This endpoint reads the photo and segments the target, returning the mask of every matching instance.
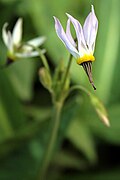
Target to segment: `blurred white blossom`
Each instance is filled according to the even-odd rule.
[[[36,48],[43,44],[46,39],[44,36],[33,39],[23,43],[22,40],[23,25],[23,21],[22,18],[19,18],[16,23],[13,29],[12,34],[9,30],[7,31],[8,22],[3,25],[2,33],[2,37],[4,42],[8,49],[8,58],[13,61],[17,59],[17,58],[21,58],[34,57],[39,55],[39,53],[34,49]],[[42,52],[44,53],[45,51],[43,48]]]

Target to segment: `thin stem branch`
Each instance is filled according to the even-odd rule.
[[[46,58],[44,54],[41,49],[32,45],[28,43],[26,43],[24,44],[31,47],[38,52],[44,66],[48,71],[49,73],[50,71],[50,69]]]
[[[69,91],[69,95],[72,91],[76,90],[80,90],[81,92],[81,90],[85,92],[88,96],[90,96],[90,92],[84,87],[80,85],[75,85],[71,87]]]
[[[45,56],[39,48],[35,47],[35,48],[38,52],[43,64],[48,71],[49,73],[50,71],[50,70],[47,60]]]
[[[64,75],[61,87],[61,91],[63,91],[67,78],[69,73],[72,61],[72,57],[73,57],[70,53],[70,55],[67,67],[65,74],[65,77]]]
[[[51,158],[54,148],[54,147],[57,137],[58,130],[60,122],[60,117],[61,113],[62,105],[61,103],[56,103],[54,109],[52,121],[52,125],[51,132],[48,143],[44,157],[42,167],[40,173],[39,180],[45,180],[46,178],[46,174],[48,173],[46,173],[50,163]]]

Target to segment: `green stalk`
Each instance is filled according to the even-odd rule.
[[[50,74],[50,69],[45,55],[43,55],[45,54],[41,52],[43,51],[39,48],[27,43],[23,44],[31,47],[38,52],[44,66],[48,71]]]
[[[72,57],[73,57],[70,53],[70,55],[67,67],[65,74],[65,76],[63,78],[61,88],[61,92],[64,90],[64,87],[69,73],[72,61]],[[61,94],[62,94],[63,93],[61,93]]]
[[[54,108],[52,122],[51,124],[52,126],[50,134],[50,136],[44,157],[42,166],[40,171],[39,180],[45,180],[46,178],[47,171],[51,160],[52,154],[54,150],[54,148],[56,141],[59,128],[60,122],[61,113],[65,98],[64,100],[62,97],[62,92],[63,92],[66,81],[67,80],[70,69],[71,64],[72,60],[72,55],[70,55],[70,56],[67,67],[65,75],[62,80],[61,89],[60,95],[58,101],[56,99],[56,102],[54,104]]]
[[[89,97],[91,93],[84,87],[80,85],[75,85],[71,87],[69,91],[69,94],[75,90],[80,90],[81,92],[81,90],[85,92]]]
[[[57,135],[59,127],[60,122],[60,118],[62,107],[62,103],[56,103],[54,107],[52,122],[52,125],[50,137],[48,142],[48,146],[47,146],[43,161],[42,167],[40,173],[39,180],[45,180],[46,178],[47,170],[49,166],[51,159],[55,144],[57,137]]]
[[[34,47],[35,50],[38,51],[40,57],[44,66],[48,71],[50,74],[50,70],[47,60],[45,56],[40,49],[41,48]]]

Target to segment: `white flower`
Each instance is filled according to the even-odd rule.
[[[9,30],[7,31],[8,22],[7,24],[6,22],[3,26],[2,33],[2,37],[4,42],[8,49],[8,58],[13,61],[17,59],[18,58],[34,57],[39,55],[39,53],[34,49],[36,48],[43,44],[46,38],[44,37],[38,37],[29,41],[28,41],[24,43],[22,41],[22,36],[23,26],[22,28],[23,23],[22,18],[19,18],[16,23],[13,29],[13,30],[12,34]],[[42,50],[43,54],[45,51],[46,50]]]
[[[90,81],[95,89],[95,87],[92,80],[92,76],[91,72],[92,70],[92,66],[91,68],[92,63],[95,59],[94,54],[93,56],[94,51],[96,38],[98,26],[98,21],[95,14],[93,4],[91,7],[91,11],[87,17],[84,23],[83,28],[81,25],[78,20],[77,20],[73,17],[67,13],[68,19],[67,23],[66,32],[64,30],[59,20],[55,17],[54,16],[55,22],[55,26],[56,32],[58,36],[64,44],[68,50],[76,59],[78,64],[81,64],[85,70],[88,76]],[[77,43],[74,40],[71,34],[70,29],[70,21],[73,25],[76,33]]]

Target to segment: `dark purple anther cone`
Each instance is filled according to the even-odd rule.
[[[95,91],[96,89],[96,88],[93,81],[92,74],[92,62],[90,61],[86,62],[84,62],[81,64],[83,67],[88,77],[91,84]]]

